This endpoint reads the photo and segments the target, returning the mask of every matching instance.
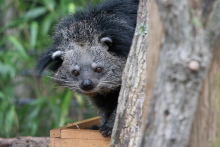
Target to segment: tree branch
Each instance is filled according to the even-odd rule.
[[[18,137],[16,138],[12,138],[8,139],[0,138],[0,147],[49,147],[50,139],[49,137]]]

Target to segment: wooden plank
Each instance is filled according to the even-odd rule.
[[[65,139],[55,138],[55,147],[109,147],[110,143],[110,141],[98,140],[92,140],[76,139]]]
[[[50,147],[55,147],[55,138],[50,138]]]
[[[50,130],[50,137],[60,137],[61,136],[60,133],[61,129],[52,129],[54,130]]]
[[[61,127],[51,130],[50,131],[50,137],[57,137],[55,138],[61,137],[61,130],[64,129],[70,128],[72,129],[76,129],[80,128],[81,129],[85,129],[90,127],[94,125],[99,125],[100,117],[96,117],[89,119],[73,123],[70,123],[65,126]]]
[[[61,137],[62,139],[65,138],[79,139],[90,140],[99,140],[110,141],[110,136],[106,138],[101,135],[99,131],[95,130],[85,130],[79,129],[81,130],[71,129],[63,129],[65,130],[61,130]]]
[[[61,143],[61,139],[59,138],[54,138],[54,147],[64,147]]]
[[[77,122],[71,124],[67,124],[70,125],[66,128],[77,129],[87,129],[94,125],[99,125],[100,123],[100,117],[95,117],[93,118]]]
[[[99,125],[100,117],[97,117],[89,119],[74,123],[68,124],[66,126],[57,128],[50,131],[50,147],[108,147],[110,144],[110,137],[106,138],[105,138],[101,135],[99,131],[95,130],[85,130],[88,128],[94,125]]]

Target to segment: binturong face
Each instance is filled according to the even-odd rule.
[[[117,89],[121,84],[121,80],[122,74],[126,59],[111,52],[108,49],[112,42],[111,37],[104,37],[100,38],[94,39],[92,43],[87,41],[81,42],[74,42],[74,41],[63,44],[57,46],[58,51],[54,52],[52,55],[52,59],[62,59],[62,65],[55,71],[53,79],[59,86],[66,87],[73,91],[83,94],[91,95],[96,94],[104,94],[109,91]]]

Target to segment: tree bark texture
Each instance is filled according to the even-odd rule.
[[[134,36],[133,41],[127,62],[124,70],[122,86],[119,99],[116,119],[112,135],[111,143],[110,147],[128,147],[137,146],[140,144],[142,120],[142,108],[145,97],[145,83],[146,71],[147,35],[148,28],[147,24],[148,18],[148,4],[149,0],[140,0],[138,14],[136,31]]]
[[[190,140],[189,147],[220,147],[220,94],[220,62],[220,43],[214,52],[214,56],[209,70],[207,75],[206,76],[202,90],[199,97],[197,109],[195,115],[193,124],[190,136]]]
[[[205,76],[207,72],[210,62],[212,59],[212,54],[215,48],[215,44],[218,42],[219,36],[219,30],[218,26],[220,21],[217,16],[220,14],[217,10],[213,9],[213,11],[217,11],[218,15],[213,19],[209,19],[206,28],[198,24],[193,20],[199,20],[197,13],[192,13],[187,0],[176,1],[170,0],[156,0],[159,12],[163,27],[164,34],[164,38],[162,41],[161,51],[159,53],[159,62],[158,67],[155,73],[156,79],[154,86],[151,103],[148,111],[147,109],[148,115],[144,122],[144,133],[141,146],[150,147],[187,147],[189,144],[191,127],[194,119],[194,115],[197,107],[198,100]],[[149,47],[148,51],[152,49]],[[149,99],[145,100],[149,102]]]
[[[209,16],[207,23],[208,30],[213,30],[210,32],[216,32],[214,36],[210,35],[216,39],[213,39],[215,48],[216,48],[214,52],[212,61],[210,65],[208,73],[206,76],[198,101],[197,109],[195,115],[193,124],[191,132],[190,139],[189,147],[220,147],[220,41],[219,43],[220,35],[220,1],[216,1],[213,5],[213,10],[212,12]]]
[[[148,25],[149,23],[148,41],[146,67],[146,87],[145,94],[146,94],[144,103],[143,108],[143,120],[146,120],[146,118],[148,114],[148,108],[149,108],[153,93],[155,80],[156,80],[156,74],[155,74],[157,70],[159,59],[159,55],[162,43],[162,39],[164,38],[164,34],[162,26],[161,21],[159,14],[157,5],[155,1],[153,0],[151,0],[149,6],[150,4],[149,11],[149,18]],[[145,125],[142,125],[142,129],[140,130],[145,130]]]
[[[19,138],[14,138],[8,139],[0,138],[0,147],[49,147],[50,139],[49,137],[17,137]]]

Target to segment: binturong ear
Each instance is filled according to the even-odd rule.
[[[47,52],[42,53],[38,59],[36,67],[36,72],[39,77],[45,69],[49,66],[49,70],[53,71],[57,71],[60,67],[62,65],[63,59],[62,60],[63,51],[58,50],[53,48],[51,48],[46,51]]]
[[[109,37],[102,37],[100,40],[100,42],[108,46],[108,47],[112,46],[112,39]]]

